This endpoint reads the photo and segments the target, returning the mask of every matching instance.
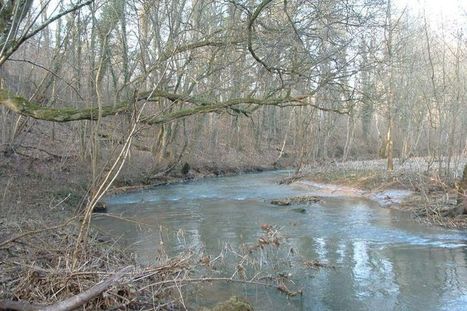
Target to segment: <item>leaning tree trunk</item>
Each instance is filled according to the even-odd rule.
[[[460,181],[458,189],[457,207],[460,214],[467,214],[467,163],[464,167],[462,180]]]

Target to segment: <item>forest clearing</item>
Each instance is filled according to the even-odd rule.
[[[287,1],[131,0],[0,0],[0,310],[339,310],[384,309],[462,310],[467,302],[467,38],[467,5],[461,1],[348,0]]]

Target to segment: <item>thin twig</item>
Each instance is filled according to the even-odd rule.
[[[62,228],[68,225],[74,220],[78,217],[74,216],[66,221],[65,223],[59,225],[46,228],[28,231],[19,235],[13,237],[7,240],[0,243],[0,248],[4,248],[4,246],[17,240],[25,237],[30,235],[34,235],[45,231],[57,230],[56,229]]]

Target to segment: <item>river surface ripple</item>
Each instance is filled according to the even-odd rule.
[[[303,296],[289,299],[274,289],[232,284],[212,286],[185,299],[197,306],[208,305],[227,299],[232,295],[246,296],[257,310],[467,310],[467,235],[465,231],[449,230],[417,223],[406,214],[398,211],[382,208],[377,203],[361,198],[332,197],[319,204],[304,206],[306,212],[296,212],[300,206],[286,207],[270,205],[270,199],[306,194],[305,190],[277,183],[280,178],[286,176],[288,172],[277,171],[264,173],[205,179],[191,183],[156,187],[152,189],[113,196],[106,199],[111,214],[128,217],[148,225],[142,227],[133,223],[104,216],[97,216],[94,221],[97,226],[118,238],[137,254],[141,263],[150,263],[160,245],[161,229],[167,237],[164,243],[170,254],[175,254],[190,245],[215,255],[228,243],[235,246],[254,241],[263,234],[260,224],[273,224],[281,227],[282,234],[287,237],[288,248],[293,248],[295,256],[311,260],[318,260],[332,265],[336,269],[304,270],[292,264],[289,272],[303,290]]]

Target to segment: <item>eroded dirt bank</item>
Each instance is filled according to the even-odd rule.
[[[465,159],[458,162],[457,169],[453,169],[451,176],[440,177],[436,172],[425,170],[425,159],[420,158],[398,165],[393,172],[386,172],[383,160],[359,161],[317,166],[310,165],[304,168],[300,173],[282,180],[284,183],[288,183],[295,187],[307,189],[313,196],[351,196],[364,197],[378,202],[382,207],[398,209],[409,212],[413,217],[430,224],[434,224],[452,228],[460,228],[467,229],[467,215],[458,215],[456,182],[460,178]]]

